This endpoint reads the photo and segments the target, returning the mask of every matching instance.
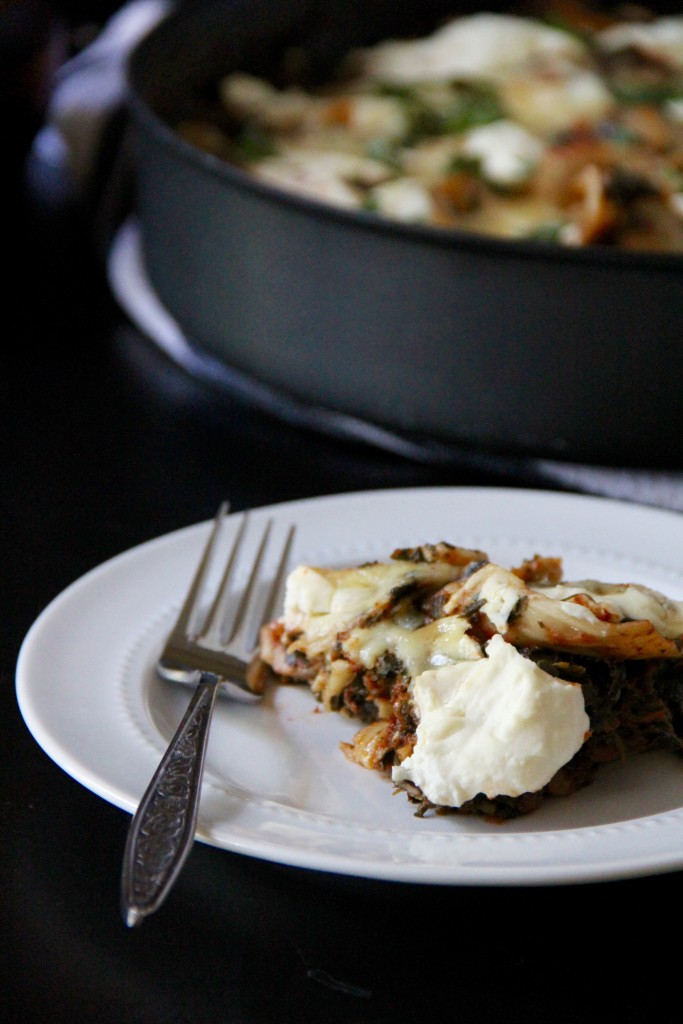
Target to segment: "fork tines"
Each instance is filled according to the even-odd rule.
[[[190,643],[209,650],[225,652],[240,660],[248,660],[256,646],[260,627],[274,616],[282,588],[294,535],[294,527],[290,526],[280,549],[275,571],[265,595],[258,594],[257,589],[274,525],[272,519],[268,519],[262,529],[250,561],[246,549],[254,549],[254,543],[249,544],[251,523],[247,511],[240,517],[225,559],[225,565],[213,598],[206,612],[205,594],[210,588],[210,578],[219,558],[223,530],[228,517],[228,502],[223,502],[219,508],[209,537],[187,595],[169,638],[176,652],[179,645]],[[243,589],[233,587],[241,567],[247,574]]]

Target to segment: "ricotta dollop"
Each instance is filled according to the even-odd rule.
[[[540,790],[582,746],[590,727],[580,686],[551,677],[497,634],[486,645],[486,658],[426,670],[412,682],[412,695],[419,717],[416,744],[411,755],[391,771],[394,782],[411,781],[433,804],[457,807],[481,793],[491,798],[501,795],[515,796]]]
[[[398,83],[459,79],[463,80],[504,77],[511,68],[535,59],[550,56],[578,61],[585,57],[586,47],[570,33],[545,25],[534,19],[501,14],[484,12],[451,20],[428,37],[406,41],[391,40],[365,51],[363,58],[365,72],[372,77]]]
[[[482,173],[487,180],[502,187],[518,185],[528,178],[543,154],[543,144],[523,127],[509,120],[504,119],[472,130],[467,134],[463,144],[463,154],[480,160]]]

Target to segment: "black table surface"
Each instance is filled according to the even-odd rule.
[[[119,871],[129,817],[70,778],[44,754],[21,720],[14,693],[15,664],[21,642],[36,615],[66,586],[109,557],[166,532],[208,518],[227,494],[236,510],[290,499],[373,488],[500,483],[477,472],[426,466],[369,447],[297,429],[189,378],[131,325],[111,297],[85,211],[40,205],[13,183],[3,191],[5,234],[4,306],[0,515],[3,533],[3,599],[1,620],[2,826],[0,841],[0,914],[2,918],[0,1020],[23,1022],[123,1024],[254,1024],[258,1022],[361,1022],[455,1020],[462,1022],[677,1021],[677,920],[683,877],[678,873],[600,884],[547,887],[435,887],[353,878],[275,864],[197,844],[167,903],[138,929],[126,929],[118,905]]]

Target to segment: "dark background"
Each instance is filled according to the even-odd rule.
[[[2,727],[0,866],[0,1020],[33,1024],[259,1024],[263,1022],[380,1022],[444,1020],[525,1024],[678,1022],[678,912],[681,874],[594,885],[546,888],[445,888],[377,882],[288,868],[197,845],[167,904],[137,931],[126,930],[118,910],[119,869],[129,817],[71,780],[43,754],[22,723],[14,696],[14,669],[21,641],[37,614],[68,584],[107,558],[165,532],[208,518],[227,494],[235,509],[321,494],[380,487],[501,483],[477,471],[421,465],[367,447],[314,434],[280,422],[184,375],[126,320],[108,292],[102,258],[92,237],[93,198],[66,201],[26,188],[23,171],[26,149],[42,115],[41,103],[23,90],[10,97],[2,189],[4,239],[1,416],[0,529],[2,533],[2,613],[0,617],[0,722]],[[115,6],[84,3],[52,8],[69,51]]]

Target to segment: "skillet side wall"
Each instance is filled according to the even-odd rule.
[[[134,117],[138,165],[138,204],[147,269],[160,298],[194,343],[253,377],[299,399],[394,428],[511,453],[544,454],[592,461],[666,465],[678,459],[680,338],[679,315],[683,298],[681,263],[630,259],[619,260],[494,244],[397,229],[281,197],[184,145],[142,106]],[[221,69],[240,66],[240,50],[249,64],[266,29],[256,16],[241,36],[233,30],[223,46],[211,17],[177,38],[167,23],[165,45],[196,50],[199,34],[210,31],[212,63],[222,56]],[[172,106],[183,75],[164,94],[164,107]],[[145,62],[147,84],[154,83],[154,67]],[[163,46],[148,55],[163,63]],[[236,20],[241,5],[222,5],[231,9]],[[286,7],[281,25],[294,16]],[[376,15],[385,5],[369,5]]]

